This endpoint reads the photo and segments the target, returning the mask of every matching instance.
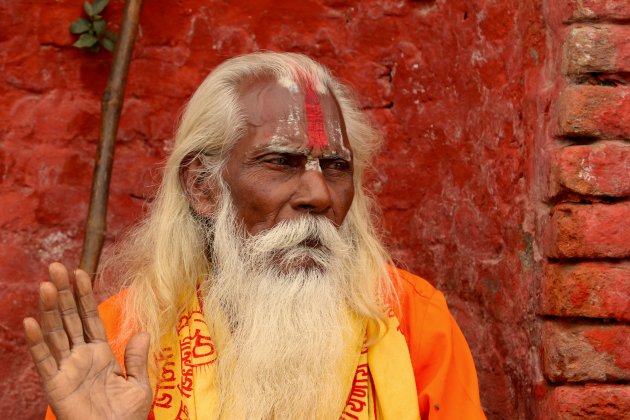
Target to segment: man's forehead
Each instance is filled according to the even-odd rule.
[[[266,80],[254,82],[242,89],[241,100],[250,129],[250,133],[257,149],[268,146],[278,147],[279,145],[303,148],[304,150],[327,151],[340,156],[349,161],[353,159],[340,107],[330,91],[320,93],[311,85],[302,86],[285,81]]]
[[[241,89],[241,101],[249,124],[259,126],[269,123],[276,123],[280,119],[284,119],[292,113],[299,113],[305,119],[305,105],[309,91],[293,81],[279,81],[271,79],[249,82]],[[334,97],[328,90],[323,93],[317,93],[321,108],[327,118],[339,119]]]
[[[248,84],[243,90],[241,96],[241,101],[249,124],[256,126],[260,126],[271,121],[277,121],[278,117],[285,113],[287,109],[286,104],[292,104],[298,102],[288,89],[282,86],[277,82],[270,80],[265,81],[258,81]]]

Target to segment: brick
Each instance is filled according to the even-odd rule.
[[[565,22],[575,22],[593,20],[623,20],[630,19],[630,3],[626,0],[567,0],[558,2],[555,7],[560,8]]]
[[[560,321],[546,321],[543,326],[542,335],[543,369],[545,377],[553,383],[568,382],[574,383],[579,382],[593,381],[598,382],[630,380],[630,326],[626,325],[594,324],[584,324],[574,325]]]
[[[577,145],[565,147],[552,154],[551,159],[551,172],[550,195],[555,196],[566,191],[584,195],[618,197],[625,197],[630,196],[630,144],[621,142],[610,142],[606,141],[587,145]]]
[[[576,264],[546,264],[542,285],[540,313],[544,315],[601,318],[612,318],[626,321],[630,320],[630,262],[594,262],[584,262]]]
[[[564,203],[555,206],[552,210],[551,218],[546,228],[545,243],[545,252],[548,257],[555,258],[624,258],[630,256],[630,225],[628,221],[630,217],[630,202],[621,202],[613,204],[586,204]]]
[[[630,88],[626,87],[591,86],[570,86],[561,93],[558,102],[558,135],[568,137],[586,137],[630,139]]]
[[[618,25],[591,25],[589,26],[574,27],[570,29],[565,45],[564,65],[566,74],[574,77],[588,73],[599,73],[630,72],[630,45],[628,41],[630,37],[630,27]]]
[[[548,392],[539,408],[538,419],[570,420],[580,420],[584,419],[597,420],[622,419],[626,418],[630,409],[630,386],[624,385],[601,385],[593,384],[579,387],[563,386],[557,387]]]

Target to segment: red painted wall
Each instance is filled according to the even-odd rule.
[[[538,280],[542,274],[539,215],[543,201],[544,168],[548,166],[539,150],[554,89],[547,90],[545,74],[555,71],[560,55],[545,42],[556,35],[545,26],[542,1],[426,0],[305,0],[300,2],[179,0],[146,2],[130,75],[116,153],[108,220],[108,241],[114,241],[139,218],[159,179],[159,169],[170,146],[177,115],[188,97],[213,66],[234,55],[262,49],[303,52],[329,66],[335,74],[356,88],[361,104],[383,131],[387,140],[369,183],[383,209],[386,237],[396,258],[408,269],[430,280],[446,293],[447,299],[471,346],[478,370],[483,404],[489,418],[531,418],[536,401],[547,394],[540,361],[541,323],[537,315]],[[16,0],[0,2],[0,232],[0,366],[2,370],[0,411],[8,418],[39,418],[46,404],[21,336],[21,318],[35,312],[37,283],[45,277],[45,265],[54,260],[77,265],[98,133],[100,98],[107,78],[111,56],[104,52],[93,55],[74,49],[67,25],[81,15],[81,1],[38,1]],[[122,0],[113,0],[104,16],[116,26],[121,17]]]

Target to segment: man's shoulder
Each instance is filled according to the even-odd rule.
[[[476,372],[470,350],[462,333],[448,308],[444,295],[424,279],[404,270],[392,268],[392,277],[398,276],[397,287],[400,304],[400,330],[404,335],[408,345],[411,362],[413,367],[421,413],[423,417],[433,416],[433,407],[442,407],[439,414],[445,418],[460,418],[481,419],[485,418],[480,405]]]
[[[402,318],[412,318],[417,321],[425,319],[425,315],[435,316],[446,319],[450,318],[450,313],[444,295],[425,279],[400,268],[396,267],[395,268],[389,267],[397,293],[398,301],[401,311]]]
[[[439,293],[438,290],[423,278],[398,267],[389,267],[390,271],[392,275],[394,284],[400,297],[408,296],[417,299],[423,299],[430,300],[435,297],[435,293]]]
[[[411,347],[415,347],[421,338],[427,339],[427,335],[447,333],[451,330],[453,321],[444,295],[426,280],[405,270],[398,268],[390,268],[394,284],[397,290],[398,305],[401,330],[406,337]]]
[[[120,318],[123,306],[124,306],[128,292],[126,288],[114,294],[107,298],[98,305],[99,315],[100,313],[101,317]]]

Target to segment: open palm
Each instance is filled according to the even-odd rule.
[[[149,337],[147,333],[140,333],[131,338],[125,350],[126,376],[106,340],[105,330],[98,313],[89,278],[85,272],[77,270],[75,292],[71,287],[66,269],[63,265],[56,263],[50,266],[50,282],[44,282],[40,288],[41,327],[33,318],[24,319],[24,324],[26,339],[38,371],[43,380],[48,401],[58,419],[146,419],[151,405],[152,396],[146,368]]]

